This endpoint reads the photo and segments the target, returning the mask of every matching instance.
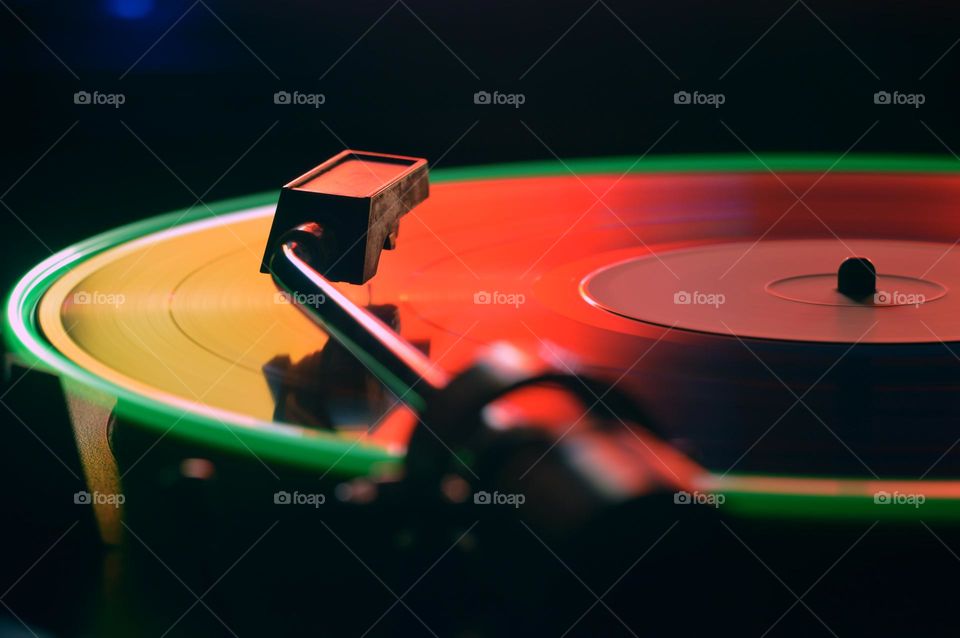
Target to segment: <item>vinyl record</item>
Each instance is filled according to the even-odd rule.
[[[595,159],[558,166],[524,165],[435,172],[430,199],[402,219],[397,250],[383,252],[377,276],[363,286],[338,285],[353,301],[369,308],[446,370],[459,371],[486,345],[504,340],[624,390],[646,407],[655,428],[704,467],[703,485],[756,496],[864,499],[882,487],[910,486],[921,480],[928,494],[947,500],[959,497],[960,458],[950,453],[956,437],[958,362],[953,343],[960,340],[956,290],[960,261],[952,239],[960,236],[960,179],[939,161],[849,158],[838,164],[815,158],[780,158],[762,165],[750,158],[689,158],[646,162]],[[282,295],[258,267],[273,212],[273,194],[219,205],[211,217],[176,213],[116,231],[55,255],[20,282],[7,315],[19,350],[112,402],[148,427],[321,470],[360,474],[400,456],[414,418],[295,306],[325,302]],[[877,268],[877,292],[861,299],[837,292],[837,269],[849,257],[868,258]]]

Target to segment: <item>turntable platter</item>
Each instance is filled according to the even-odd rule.
[[[950,241],[960,235],[960,178],[944,163],[849,158],[831,170],[832,161],[784,160],[775,177],[753,160],[662,160],[649,166],[607,161],[572,163],[576,176],[538,166],[436,172],[430,199],[402,219],[397,250],[383,253],[378,274],[363,286],[337,285],[360,305],[385,309],[402,337],[426,351],[439,366],[454,373],[473,361],[479,346],[505,340],[619,385],[645,403],[663,431],[729,484],[751,473],[861,477],[917,477],[950,447],[957,434],[935,424],[955,413],[956,360],[948,346],[960,336],[952,292],[960,266]],[[273,208],[273,194],[219,207],[216,216],[204,219],[176,214],[96,239],[48,260],[22,282],[7,313],[17,343],[55,370],[117,398],[117,409],[194,437],[312,465],[359,473],[402,452],[403,435],[375,432],[356,448],[350,423],[410,421],[396,410],[346,411],[330,432],[277,419],[277,398],[267,369],[279,356],[295,363],[330,349],[332,341],[285,299],[258,267]],[[851,302],[831,285],[838,263],[853,252],[869,256],[878,266],[878,292],[922,294],[922,303]],[[818,420],[835,427],[859,413],[868,429],[844,434],[854,454],[825,433]],[[864,393],[841,385],[828,374],[835,366],[872,388],[866,407],[846,399]],[[679,293],[724,296],[724,304],[675,303]],[[945,456],[931,475],[946,479],[960,471],[960,459]],[[805,400],[818,418],[789,411],[795,397],[816,388]],[[795,484],[767,484],[767,489],[794,491]],[[905,419],[912,424],[908,441],[902,438]],[[913,400],[913,413],[899,405]]]

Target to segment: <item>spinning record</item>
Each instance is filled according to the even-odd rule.
[[[459,372],[488,344],[506,341],[627,393],[643,405],[654,429],[701,465],[700,485],[740,496],[739,505],[797,511],[810,502],[822,513],[870,501],[878,490],[919,490],[949,513],[960,496],[960,457],[951,452],[957,438],[960,324],[959,177],[951,163],[918,159],[848,158],[838,163],[814,157],[780,157],[763,165],[749,158],[689,158],[651,161],[593,160],[558,166],[530,165],[435,171],[429,200],[402,218],[397,249],[382,253],[377,274],[364,285],[336,284],[343,295],[370,310],[447,372]],[[213,217],[176,213],[109,233],[56,255],[36,268],[18,285],[8,309],[10,336],[22,354],[64,376],[71,389],[159,432],[324,471],[361,475],[401,457],[415,418],[367,370],[299,311],[296,304],[323,304],[326,300],[281,294],[259,267],[274,210],[275,194],[217,205]]]

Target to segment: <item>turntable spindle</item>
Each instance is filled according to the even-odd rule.
[[[849,257],[840,264],[837,273],[837,288],[839,292],[853,299],[859,299],[876,293],[876,268],[869,259],[862,257]]]

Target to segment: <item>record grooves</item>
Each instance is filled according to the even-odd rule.
[[[577,166],[580,177],[542,174],[535,168],[481,168],[463,178],[438,170],[429,199],[401,221],[397,250],[383,252],[376,275],[364,284],[338,284],[338,291],[374,313],[449,374],[464,370],[485,346],[503,340],[614,384],[643,404],[660,431],[704,469],[697,484],[744,495],[743,506],[787,512],[807,497],[818,501],[841,498],[867,502],[880,486],[924,489],[952,510],[960,459],[942,453],[956,438],[944,422],[956,422],[958,369],[951,347],[960,333],[954,290],[960,266],[946,238],[960,236],[955,210],[960,178],[936,162],[851,158],[831,172],[811,160],[787,158],[777,177],[745,159],[676,160],[623,175],[624,165],[602,160]],[[271,284],[255,271],[274,210],[269,197],[223,204],[215,217],[169,228],[176,214],[104,236],[49,259],[20,284],[9,307],[10,336],[22,353],[117,401],[116,409],[152,427],[174,426],[175,435],[259,453],[299,465],[362,475],[378,463],[396,464],[413,424],[408,410],[391,406],[380,387]],[[876,294],[860,300],[836,291],[837,267],[847,257],[869,257],[876,266]],[[322,418],[306,418],[295,389],[314,388],[322,377]],[[793,195],[816,184],[800,206]],[[384,423],[365,435],[361,423]]]

